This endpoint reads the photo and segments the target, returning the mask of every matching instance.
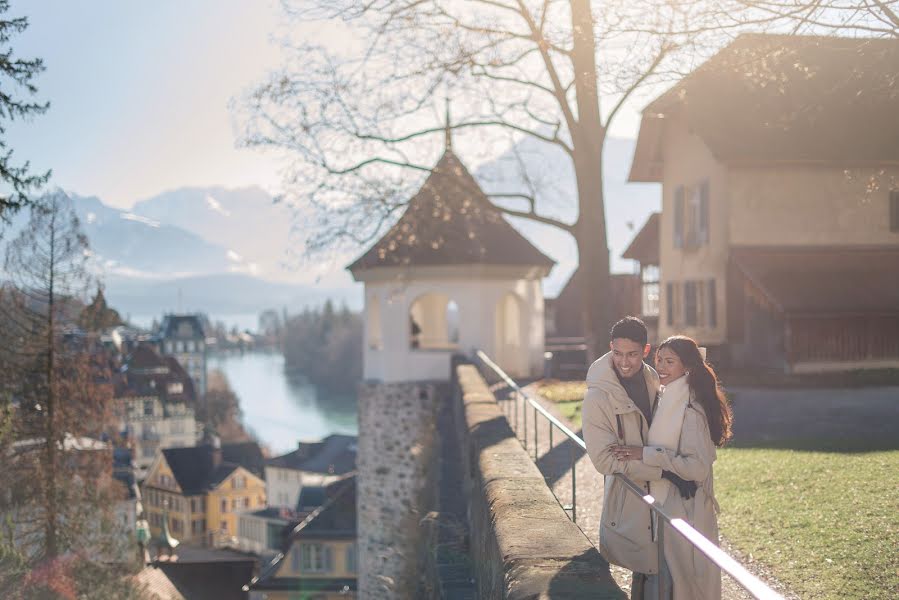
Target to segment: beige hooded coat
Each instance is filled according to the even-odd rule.
[[[658,403],[666,403],[666,394],[681,394],[685,397],[677,399],[687,404],[676,448],[653,446],[644,446],[642,464],[654,466],[674,473],[684,479],[699,483],[695,498],[684,499],[675,491],[668,493],[663,503],[663,508],[670,516],[683,519],[714,543],[718,543],[717,513],[718,506],[714,496],[712,466],[716,456],[715,446],[711,440],[707,418],[702,406],[698,404],[686,383],[678,380],[667,386]],[[688,542],[676,533],[666,531],[665,542],[665,555],[673,581],[673,600],[721,600],[721,571]]]
[[[588,454],[596,469],[605,476],[603,508],[600,526],[600,551],[608,561],[639,573],[654,574],[658,572],[657,554],[652,537],[650,509],[636,496],[625,488],[612,474],[622,473],[651,493],[652,482],[661,480],[662,467],[649,465],[641,461],[618,461],[612,453],[611,447],[618,444],[646,446],[649,425],[642,413],[628,396],[615,373],[610,352],[592,364],[586,377],[587,387],[583,408],[583,432]],[[643,372],[651,403],[659,388],[658,374],[650,367],[644,364]]]

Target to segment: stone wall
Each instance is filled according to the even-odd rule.
[[[423,559],[420,549],[424,539],[423,518],[434,504],[433,457],[435,445],[435,428],[438,397],[438,384],[423,382],[384,384],[363,384],[359,390],[359,432],[357,462],[357,511],[359,560],[358,583],[359,597],[369,599],[419,597]]]
[[[516,438],[490,390],[473,365],[457,364],[454,368],[453,404],[457,412],[458,440],[466,467],[464,489],[468,502],[472,558],[480,599],[504,599],[563,598],[568,599],[627,598],[610,576],[608,564],[579,528],[570,520],[547,486],[541,473]]]

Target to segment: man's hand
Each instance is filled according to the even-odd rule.
[[[662,477],[668,480],[677,487],[683,499],[688,499],[694,497],[698,487],[696,482],[692,481],[688,481],[683,479],[671,471],[662,470]]]

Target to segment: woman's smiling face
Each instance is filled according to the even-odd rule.
[[[656,370],[659,376],[661,385],[666,385],[684,375],[686,371],[683,363],[678,355],[668,347],[664,347],[657,352],[656,357]]]

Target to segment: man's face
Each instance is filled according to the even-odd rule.
[[[640,371],[644,357],[648,355],[649,349],[649,345],[642,346],[638,342],[625,338],[615,338],[610,344],[613,365],[620,376],[624,378],[628,378],[633,376]]]

